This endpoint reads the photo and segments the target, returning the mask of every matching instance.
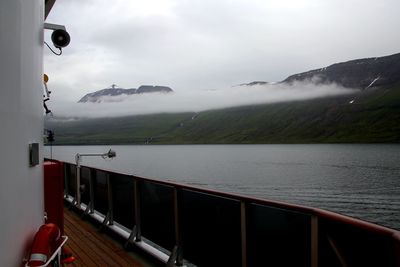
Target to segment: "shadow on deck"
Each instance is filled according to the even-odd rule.
[[[134,253],[125,250],[123,246],[104,233],[99,232],[95,225],[87,221],[82,220],[78,214],[64,207],[64,229],[65,233],[69,238],[66,247],[72,251],[73,255],[76,259],[75,262],[65,266],[119,266],[142,267],[152,266],[139,256]]]

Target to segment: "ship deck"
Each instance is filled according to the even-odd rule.
[[[114,240],[106,234],[99,232],[97,227],[88,221],[82,220],[78,214],[64,207],[64,229],[65,233],[69,238],[66,245],[67,248],[72,251],[73,255],[76,259],[73,263],[67,266],[119,266],[142,267],[151,266],[137,255],[124,249],[122,245]]]

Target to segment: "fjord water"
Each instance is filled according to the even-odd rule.
[[[326,209],[390,227],[400,230],[400,144],[316,144],[312,145],[138,145],[116,146],[53,146],[52,151],[52,158],[73,163],[75,153],[99,153],[106,152],[111,148],[117,152],[117,158],[110,160],[104,160],[98,157],[84,157],[82,165],[100,168],[139,176],[171,181],[245,195]],[[46,147],[45,157],[50,157],[50,147]]]

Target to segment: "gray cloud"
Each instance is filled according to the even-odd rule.
[[[90,0],[82,1],[58,0],[47,21],[67,25],[72,38],[70,46],[64,49],[63,57],[56,57],[45,49],[45,71],[50,77],[49,87],[54,91],[53,98],[60,102],[68,100],[73,101],[85,94],[108,86],[113,83],[126,87],[143,84],[156,84],[169,86],[180,92],[221,88],[254,80],[279,81],[292,74],[329,65],[338,62],[358,58],[387,55],[399,52],[400,40],[397,27],[400,23],[400,2],[396,0],[385,0],[369,2],[358,0],[281,0],[277,1],[253,0],[164,0],[130,1],[116,0],[111,3],[104,0]],[[48,32],[45,40],[49,40]]]

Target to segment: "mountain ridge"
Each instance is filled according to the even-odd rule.
[[[352,60],[333,64],[325,67],[304,72],[292,75],[283,80],[282,83],[292,83],[297,81],[312,80],[317,83],[336,83],[342,86],[350,88],[354,88],[363,90],[372,87],[379,87],[400,82],[400,53],[381,57],[368,58]]]
[[[158,93],[170,93],[174,91],[171,88],[166,86],[162,86],[142,85],[136,89],[134,88],[126,89],[118,87],[114,84],[107,88],[103,89],[87,94],[80,99],[77,103],[85,103],[90,102],[95,103],[99,103],[104,101],[104,97],[112,97],[124,95],[128,96],[129,95],[137,94]]]
[[[371,58],[338,63],[326,67],[289,76],[281,83],[295,84],[296,82],[309,81],[316,83],[335,83],[348,87],[361,89],[351,94],[288,102],[252,105],[205,111],[168,114],[140,115],[111,118],[83,119],[62,122],[47,118],[45,122],[45,128],[54,130],[57,144],[143,144],[147,143],[164,144],[245,144],[290,143],[400,143],[400,54],[379,58]],[[262,85],[265,82],[252,82],[245,86]]]
[[[400,82],[400,53],[396,53],[388,56],[365,58],[346,61],[332,64],[328,66],[303,72],[291,75],[279,82],[255,81],[252,82],[239,84],[239,86],[256,86],[272,84],[291,84],[298,82],[308,81],[317,84],[324,84],[335,83],[344,87],[364,90],[373,87],[379,87]]]

